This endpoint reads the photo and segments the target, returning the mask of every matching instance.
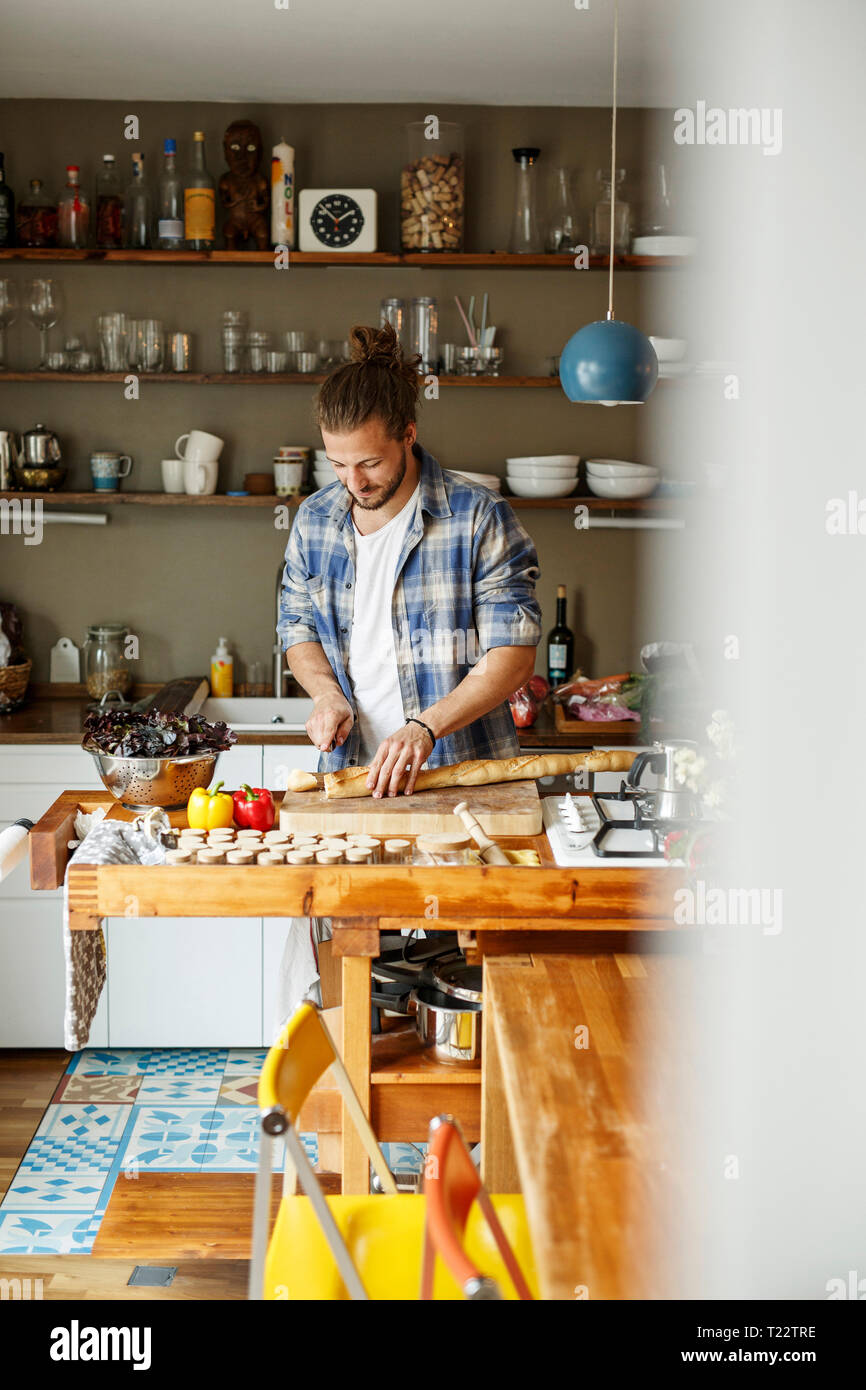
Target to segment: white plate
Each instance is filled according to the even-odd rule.
[[[565,497],[569,495],[574,491],[576,484],[576,479],[538,478],[515,478],[509,478],[509,486],[515,495],[522,498],[545,498],[549,499]]]
[[[632,240],[632,255],[657,256],[689,256],[695,254],[697,247],[696,238],[676,235],[639,236]]]
[[[627,500],[647,497],[655,491],[658,484],[658,474],[648,477],[603,477],[595,475],[587,475],[587,484],[590,491],[597,496],[610,499]]]
[[[541,471],[545,471],[549,467],[557,467],[568,465],[575,468],[579,465],[580,457],[571,455],[551,455],[547,456],[528,456],[505,459],[508,466],[519,465],[529,465]]]

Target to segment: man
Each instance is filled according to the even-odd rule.
[[[392,327],[352,329],[353,360],[329,375],[318,399],[318,422],[338,481],[302,502],[287,545],[278,630],[293,676],[315,701],[307,731],[327,771],[349,764],[370,766],[367,785],[376,797],[412,792],[420,768],[473,758],[513,756],[520,749],[506,698],[532,675],[541,615],[534,591],[539,569],[535,548],[504,498],[443,470],[417,442],[416,406],[419,382],[414,364],[404,361]]]

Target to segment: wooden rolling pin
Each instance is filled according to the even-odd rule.
[[[484,832],[477,819],[466,802],[462,801],[454,807],[454,814],[458,816],[471,836],[479,850],[482,859],[485,863],[510,866],[510,861],[504,850]]]
[[[415,791],[444,787],[476,786],[509,781],[527,780],[573,772],[584,767],[589,771],[628,771],[637,754],[627,748],[605,751],[590,750],[582,753],[524,755],[508,759],[471,760],[419,772],[415,785]],[[370,796],[372,792],[365,786],[369,767],[348,767],[323,775],[327,798],[348,798]]]

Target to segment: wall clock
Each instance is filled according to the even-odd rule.
[[[299,196],[299,251],[372,252],[376,250],[377,195],[374,189],[302,189]]]

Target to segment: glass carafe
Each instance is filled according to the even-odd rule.
[[[551,213],[547,231],[547,250],[552,253],[570,253],[575,251],[579,243],[578,223],[571,190],[572,184],[571,171],[566,167],[560,166],[554,171]]]
[[[596,176],[602,192],[593,210],[591,253],[597,255],[608,255],[610,251],[611,229],[611,183],[609,171],[599,170]],[[625,178],[625,169],[616,169],[616,192],[614,238],[614,255],[626,254],[630,248],[630,206],[620,197]]]
[[[515,163],[515,191],[512,229],[509,251],[516,254],[541,253],[543,249],[542,240],[539,230],[536,207],[536,178],[534,167],[541,151],[536,148],[521,147],[511,150]]]

